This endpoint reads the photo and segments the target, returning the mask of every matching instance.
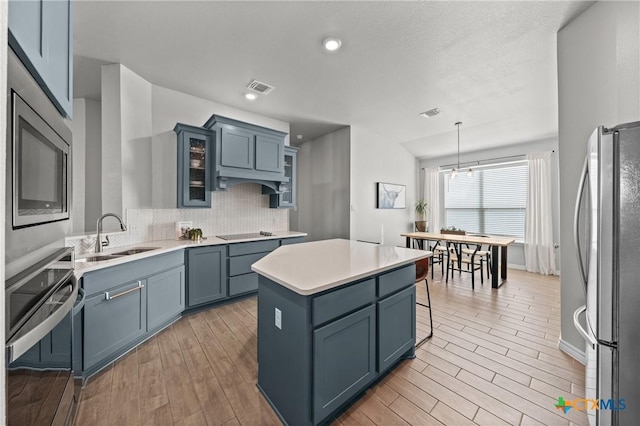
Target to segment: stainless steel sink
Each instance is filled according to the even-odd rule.
[[[158,249],[158,247],[140,247],[138,248],[134,248],[124,251],[115,253],[112,255],[119,256],[123,256],[136,254],[145,252]]]
[[[94,262],[115,259],[122,257],[121,255],[98,255],[94,256],[91,256],[83,258],[79,258],[74,261],[78,262]]]

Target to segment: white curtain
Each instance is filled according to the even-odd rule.
[[[546,152],[528,155],[529,168],[528,191],[525,219],[525,265],[527,271],[548,275],[555,274],[556,269],[553,237],[552,218],[551,175],[551,152]]]
[[[424,190],[424,200],[428,203],[429,209],[427,216],[427,220],[429,224],[428,232],[439,232],[441,223],[440,222],[440,191],[439,178],[440,174],[437,169],[425,169]]]

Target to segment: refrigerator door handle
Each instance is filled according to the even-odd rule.
[[[583,305],[574,312],[573,317],[574,326],[582,337],[594,348],[595,348],[598,343],[596,339],[582,327],[579,320],[579,316],[587,311],[586,305]]]
[[[580,273],[584,285],[585,295],[586,292],[588,281],[583,260],[580,239],[580,231],[579,227],[582,195],[588,178],[588,155],[585,159],[580,178],[574,213],[574,243],[576,250]]]

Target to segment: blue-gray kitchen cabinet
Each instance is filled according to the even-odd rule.
[[[211,130],[179,123],[173,128],[177,135],[177,208],[211,208],[211,187],[212,157],[213,153],[212,146],[213,133]]]
[[[227,248],[225,244],[222,246],[212,246],[193,248],[187,249],[186,261],[187,265],[187,299],[188,307],[191,307],[222,299],[227,296],[227,257],[226,252]]]
[[[73,25],[72,4],[71,0],[33,0],[29,1],[19,0],[9,0],[8,10],[9,44],[57,109],[65,116],[72,118],[73,89],[72,85],[73,63],[73,42],[72,29]]]
[[[144,335],[147,329],[146,300],[147,296],[146,279],[141,279],[110,288],[108,290],[86,299],[84,310],[84,370],[89,369],[103,360]]]
[[[319,423],[346,402],[361,391],[376,375],[376,313],[375,306],[369,306],[338,320],[332,322],[318,329],[313,332],[313,412],[314,424]]]
[[[152,331],[159,328],[179,315],[185,309],[185,267],[181,266],[147,278],[147,330]]]
[[[416,337],[416,328],[415,324],[416,312],[416,291],[415,287],[409,283],[410,287],[384,299],[380,300],[377,304],[378,336],[378,360],[377,364],[378,372],[383,372],[396,363],[396,361],[415,345]]]
[[[270,192],[269,208],[296,208],[296,192],[297,170],[297,153],[298,149],[294,147],[286,146],[284,148],[284,176],[290,180],[281,186],[284,191],[274,194]],[[262,193],[268,193],[264,188]]]
[[[204,124],[204,128],[213,130],[215,134],[213,139],[215,147],[214,162],[211,186],[213,191],[227,190],[231,186],[240,182],[252,181],[260,183],[270,188],[272,193],[280,188],[282,184],[288,181],[284,174],[284,153],[286,133],[258,126],[221,116],[214,115]]]

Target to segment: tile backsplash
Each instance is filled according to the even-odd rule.
[[[126,209],[125,220],[128,230],[124,232],[108,233],[110,241],[109,247],[117,247],[151,241],[176,239],[175,221],[192,221],[194,227],[203,229],[203,236],[209,236],[262,231],[278,231],[289,230],[289,213],[287,209],[269,209],[269,196],[261,193],[261,184],[239,184],[224,192],[212,192],[212,207],[208,209]],[[66,245],[76,247],[76,254],[82,254],[93,252],[95,245],[95,233],[86,235],[66,238]]]

